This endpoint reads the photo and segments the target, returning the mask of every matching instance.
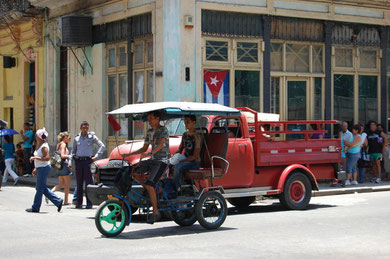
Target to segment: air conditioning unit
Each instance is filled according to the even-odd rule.
[[[16,59],[12,57],[8,56],[3,56],[3,68],[11,68],[16,66]]]
[[[82,15],[69,15],[60,17],[59,21],[59,25],[61,33],[61,46],[76,46],[78,47],[92,45],[92,18],[88,16]]]

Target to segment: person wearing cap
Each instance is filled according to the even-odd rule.
[[[33,156],[30,159],[30,163],[34,162],[35,168],[32,172],[32,176],[37,176],[36,187],[36,192],[33,204],[31,208],[26,209],[27,212],[39,212],[42,200],[42,195],[44,195],[57,207],[57,211],[60,212],[63,204],[63,200],[52,192],[46,185],[48,176],[50,172],[51,168],[50,163],[49,145],[46,141],[48,134],[44,127],[41,129],[37,130],[35,138],[36,138],[37,148],[34,152]]]
[[[71,168],[72,164],[72,160],[74,161],[77,186],[75,192],[77,196],[77,203],[76,208],[82,208],[84,190],[83,189],[83,185],[85,182],[85,190],[87,185],[93,183],[92,179],[92,175],[90,169],[90,164],[102,155],[105,149],[105,146],[94,133],[89,131],[89,124],[87,121],[83,121],[80,126],[81,132],[74,137],[72,152],[71,157],[73,158],[69,160],[69,167]],[[87,203],[86,208],[91,210],[92,206],[92,202],[88,198],[87,193],[86,195]],[[96,154],[93,154],[93,148],[96,144],[99,148]]]

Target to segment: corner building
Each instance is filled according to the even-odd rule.
[[[286,0],[169,0],[87,1],[55,1],[31,0],[33,5],[48,8],[47,30],[45,43],[46,59],[46,94],[48,98],[45,115],[46,120],[53,122],[50,129],[52,137],[62,130],[68,130],[72,133],[78,132],[79,122],[85,119],[108,146],[109,152],[114,146],[113,134],[105,118],[105,112],[118,108],[125,104],[158,101],[180,101],[217,102],[234,107],[247,106],[259,111],[279,113],[282,120],[319,119],[345,120],[352,124],[375,120],[387,126],[388,116],[388,73],[390,6],[386,1],[372,0],[341,1],[335,0],[312,1]],[[60,18],[70,14],[82,14],[92,18],[92,43],[88,46],[61,46]],[[120,141],[133,138],[143,138],[146,127],[143,123],[131,123],[122,117],[121,122]]]

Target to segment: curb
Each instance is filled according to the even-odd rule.
[[[31,186],[35,187],[36,186],[36,182],[34,181],[32,181],[21,179],[18,181],[18,185]],[[46,184],[49,189],[52,189],[56,184],[57,183],[53,183],[47,182],[47,184]],[[71,185],[70,187],[70,191],[74,191],[75,187]]]
[[[324,190],[316,191],[312,191],[313,197],[329,196],[334,195],[350,194],[359,193],[379,192],[382,191],[390,191],[390,186],[386,185],[388,186],[365,187],[359,187],[345,188],[339,189],[341,188]]]

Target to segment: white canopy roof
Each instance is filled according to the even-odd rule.
[[[236,116],[240,116],[240,111],[234,108],[229,107],[218,104],[212,103],[183,102],[150,102],[152,103],[130,104],[126,105],[120,108],[107,113],[111,115],[130,115],[145,114],[150,112],[159,110],[163,110],[168,117],[180,116],[189,115],[217,115]]]

